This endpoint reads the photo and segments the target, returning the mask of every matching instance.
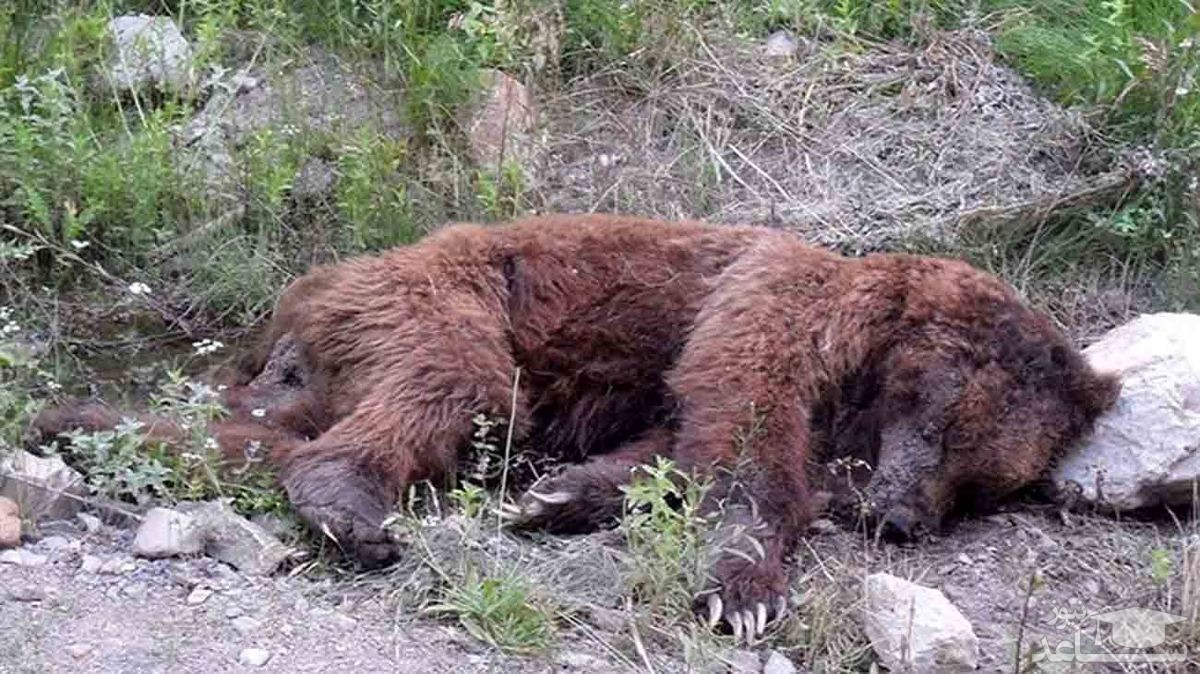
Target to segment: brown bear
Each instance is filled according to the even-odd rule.
[[[864,496],[882,534],[900,539],[937,526],[953,508],[999,499],[1038,478],[1055,454],[1080,437],[1116,396],[1118,383],[1093,372],[1047,317],[1026,307],[1005,283],[960,261],[892,254],[851,259],[808,246],[792,234],[766,229],[591,215],[535,217],[507,225],[448,227],[417,244],[314,269],[282,294],[259,357],[251,359],[245,379],[225,391],[234,415],[215,430],[221,446],[235,455],[254,443],[269,448],[292,503],[303,518],[360,560],[382,564],[398,553],[381,524],[407,485],[452,474],[479,413],[515,419],[514,436],[523,444],[574,463],[505,509],[515,523],[565,532],[597,527],[618,517],[631,468],[660,455],[715,479],[707,503],[740,538],[719,555],[704,606],[714,624],[723,617],[737,633],[755,634],[783,610],[787,581],[783,560],[810,521],[817,501],[808,475],[810,463],[843,455],[861,457],[873,466]],[[38,423],[44,432],[111,424],[117,413],[86,407],[47,412]],[[156,432],[169,439],[175,430],[159,423]]]

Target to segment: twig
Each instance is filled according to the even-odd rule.
[[[507,486],[507,482],[517,409],[521,369],[519,366],[515,369],[513,378],[510,414],[506,437],[503,466],[499,493],[499,497],[502,503],[505,497]],[[503,529],[503,519],[497,510],[497,531],[498,535]]]

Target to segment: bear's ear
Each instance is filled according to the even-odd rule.
[[[1109,373],[1102,374],[1089,371],[1085,379],[1080,392],[1082,401],[1089,418],[1095,418],[1114,406],[1120,394],[1122,386],[1121,381],[1118,375]]]

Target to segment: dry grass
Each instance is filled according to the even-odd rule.
[[[796,59],[770,59],[755,45],[696,36],[700,48],[659,83],[631,80],[627,71],[607,71],[579,82],[546,106],[551,112],[544,179],[537,187],[539,200],[547,210],[640,212],[675,217],[703,216],[719,221],[761,222],[796,229],[813,240],[857,252],[893,245],[916,233],[953,241],[962,229],[1020,222],[1026,227],[1055,209],[1073,204],[1110,202],[1132,187],[1135,173],[1103,148],[1086,120],[1035,95],[1020,77],[995,62],[988,34],[975,29],[933,35],[925,46],[807,41]]]

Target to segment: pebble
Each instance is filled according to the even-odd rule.
[[[0,563],[12,564],[26,567],[41,566],[47,561],[47,557],[43,555],[39,555],[23,548],[19,549],[11,549],[0,552]]]
[[[71,547],[71,541],[65,537],[56,535],[54,536],[49,536],[41,540],[39,544],[42,549],[51,552],[56,552]]]
[[[202,604],[213,594],[213,590],[202,586],[198,586],[189,593],[186,599],[186,604],[194,606]]]
[[[266,664],[271,658],[271,653],[265,649],[255,648],[246,648],[241,651],[238,658],[239,663],[246,666],[256,667],[260,667]]]
[[[48,595],[46,588],[42,585],[34,584],[18,583],[8,587],[7,592],[10,598],[16,601],[23,602],[39,602],[45,600]]]
[[[970,556],[965,553],[959,553],[954,559],[959,563],[965,565],[971,565],[973,562]]]
[[[100,531],[102,527],[102,521],[97,517],[87,513],[80,512],[75,515],[87,533],[96,533]]]
[[[90,573],[98,573],[100,569],[104,564],[104,560],[94,555],[84,555],[81,562],[80,569],[81,572]]]
[[[342,613],[334,612],[330,618],[330,623],[337,628],[348,630],[353,629],[357,626],[357,620]]]
[[[97,572],[101,574],[112,575],[122,575],[131,572],[137,567],[131,559],[122,557],[114,557],[102,562]]]
[[[761,666],[759,656],[753,651],[742,649],[735,649],[726,653],[724,659],[729,663],[729,669],[732,674],[758,674],[761,670]]]
[[[92,651],[94,647],[90,644],[82,643],[77,643],[66,646],[65,650],[73,659],[82,659]]]
[[[257,630],[260,626],[260,622],[257,620],[248,616],[241,616],[232,620],[232,624],[235,630],[242,636],[247,636]]]
[[[786,31],[780,30],[771,34],[766,41],[765,47],[765,51],[768,56],[775,57],[790,57],[795,55],[799,49],[799,43]]]
[[[242,615],[244,612],[240,607],[235,605],[231,605],[225,609],[225,617],[229,619],[237,618],[237,617]]]
[[[771,651],[766,663],[763,668],[762,674],[796,674],[797,668],[788,658],[778,651]]]
[[[561,664],[574,670],[587,669],[591,669],[605,664],[596,657],[587,653],[572,651],[561,652],[558,659]]]

